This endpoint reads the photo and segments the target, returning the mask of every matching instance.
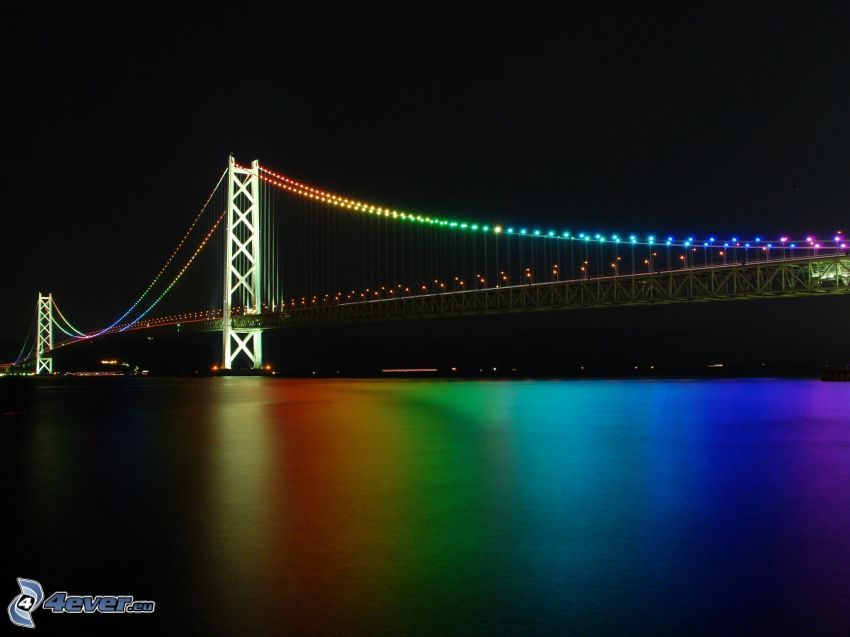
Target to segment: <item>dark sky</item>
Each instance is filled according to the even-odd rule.
[[[228,151],[247,162],[254,158],[295,177],[368,200],[431,212],[515,223],[549,222],[578,230],[732,235],[827,233],[850,226],[850,13],[846,2],[803,13],[779,8],[642,9],[597,3],[559,6],[543,13],[528,4],[486,3],[460,11],[454,3],[399,3],[390,11],[365,3],[267,12],[265,3],[234,5],[228,11],[137,8],[119,15],[108,8],[27,8],[18,3],[0,26],[6,115],[3,119],[3,253],[5,264],[0,327],[5,335],[24,334],[38,290],[52,291],[79,327],[94,328],[133,300],[162,263],[225,166]]]

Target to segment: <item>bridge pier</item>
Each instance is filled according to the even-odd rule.
[[[245,330],[231,328],[229,321],[225,321],[224,335],[224,358],[225,364],[222,369],[231,369],[234,362],[242,352],[247,355],[253,369],[262,369],[262,329]]]
[[[231,154],[228,161],[227,192],[227,206],[225,224],[225,273],[222,318],[223,358],[221,369],[230,370],[241,354],[245,353],[253,369],[262,369],[262,328],[235,328],[232,323],[235,298],[237,312],[242,315],[260,314],[262,310],[261,290],[259,162],[254,160],[249,169],[238,165]]]

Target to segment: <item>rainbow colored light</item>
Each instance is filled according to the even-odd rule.
[[[500,224],[477,224],[466,221],[452,220],[426,214],[402,211],[338,195],[306,184],[260,165],[260,179],[276,187],[305,198],[329,204],[341,208],[385,218],[462,230],[469,230],[500,235],[518,235],[522,237],[556,240],[591,240],[591,235],[581,232],[574,234],[564,230],[561,234],[554,230],[544,232],[539,229],[520,228],[517,232],[513,226],[504,227]],[[686,247],[701,244],[705,247],[711,247],[717,240],[715,236],[705,239],[700,239],[690,236],[683,240],[677,240],[672,236],[667,236],[666,245],[673,247]],[[592,240],[602,243],[617,244],[623,242],[622,235],[614,234],[609,237],[597,233],[592,236]],[[633,245],[653,245],[657,239],[652,233],[644,239],[634,234],[630,234],[628,240]],[[762,244],[761,236],[756,236],[750,243]],[[788,237],[784,236],[777,241],[788,242]],[[730,242],[737,243],[739,239],[733,236]],[[837,247],[841,238],[836,236],[835,243]],[[811,243],[811,236],[806,239]]]

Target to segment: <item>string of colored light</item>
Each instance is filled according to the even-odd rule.
[[[227,173],[227,169],[225,169],[207,199],[183,236],[163,266],[148,286],[133,304],[119,317],[110,325],[102,329],[79,336],[79,338],[83,338],[88,339],[96,337],[107,332],[115,327],[133,311],[151,291],[171,264],[174,259],[179,252],[192,231],[204,213]]]
[[[79,335],[73,333],[68,331],[62,327],[62,326],[54,317],[53,321],[53,325],[59,329],[61,331],[68,336],[72,338],[78,338]]]
[[[154,308],[170,291],[188,269],[199,254],[221,222],[225,214],[223,211],[197,247],[191,256],[166,288],[148,308],[134,320],[128,323],[115,326],[109,329],[86,335],[86,338],[92,338],[109,331],[122,332],[130,328],[138,322]],[[64,341],[58,345],[62,346],[73,341]],[[63,329],[62,331],[71,336],[73,336]],[[73,337],[77,339],[80,337]]]
[[[757,236],[751,242],[734,236],[728,241],[719,241],[713,236],[706,239],[699,239],[692,237],[677,239],[671,236],[659,240],[655,235],[648,235],[645,239],[633,234],[626,236],[615,233],[607,236],[599,233],[579,233],[533,230],[495,224],[485,224],[445,219],[429,215],[401,211],[341,196],[303,183],[260,165],[260,180],[296,195],[342,208],[398,220],[440,226],[455,230],[508,235],[515,235],[520,237],[633,245],[717,248],[785,248],[794,249],[799,247],[814,248],[825,247],[829,241],[818,244],[811,235],[804,240],[793,240],[785,235],[768,243]],[[839,230],[834,239],[835,247],[846,247],[847,240]]]
[[[135,319],[117,331],[121,332],[125,331],[134,325],[150,312],[172,289],[191,265],[195,259],[200,253],[207,243],[223,219],[226,211],[223,211],[190,257],[170,283],[150,306]]]
[[[58,314],[69,328],[79,336],[85,336],[84,332],[81,331],[74,327],[63,314],[59,308],[54,298],[51,295],[51,300],[54,308]],[[60,327],[61,330],[70,336],[75,336],[74,334],[70,334],[62,328],[61,328],[54,318],[54,324]]]
[[[16,364],[20,361],[32,333],[35,324],[38,310],[37,306],[34,310],[29,328],[28,328],[26,337],[21,349],[16,359],[14,364]],[[29,358],[30,353],[29,352],[25,358]]]
[[[24,361],[30,360],[33,356],[35,352],[36,342],[32,341],[30,345],[29,349],[23,359]]]
[[[339,207],[399,220],[403,220],[466,230],[487,232],[491,230],[490,225],[444,219],[433,216],[404,212],[343,197],[309,186],[260,166],[260,170],[268,175],[259,174],[260,179],[277,187],[286,190],[304,197],[324,202]]]

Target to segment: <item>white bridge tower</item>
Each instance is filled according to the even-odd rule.
[[[231,313],[235,298],[242,315],[259,314],[262,310],[261,287],[259,162],[253,161],[250,168],[239,166],[231,154],[228,165],[227,194],[225,264],[224,292],[222,314],[223,354],[222,369],[230,369],[243,352],[254,369],[262,368],[262,328],[232,327]]]
[[[39,292],[37,304],[37,329],[36,352],[36,374],[52,374],[53,370],[52,347],[53,349],[53,320],[52,309],[53,305],[52,294],[43,295]]]

